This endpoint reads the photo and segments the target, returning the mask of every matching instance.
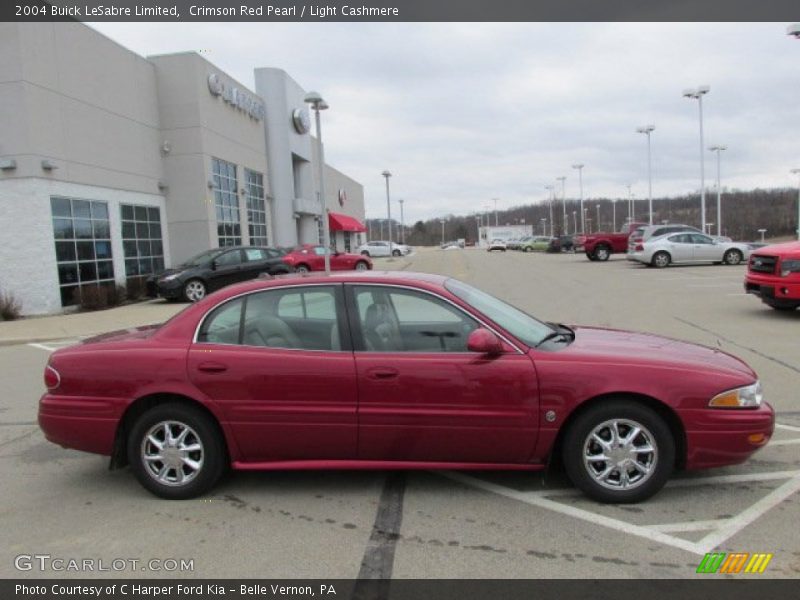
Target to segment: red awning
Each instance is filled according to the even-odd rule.
[[[367,229],[361,222],[354,218],[346,215],[330,212],[329,215],[329,226],[330,230],[335,231],[362,232],[366,232]]]

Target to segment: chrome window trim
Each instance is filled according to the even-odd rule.
[[[192,345],[201,344],[205,344],[219,346],[227,346],[245,348],[253,348],[273,350],[282,350],[298,352],[352,353],[350,350],[328,350],[297,348],[288,348],[277,346],[261,346],[246,344],[237,344],[214,342],[198,342],[199,332],[209,315],[223,305],[249,295],[266,292],[274,290],[280,290],[301,287],[334,287],[337,285],[342,285],[342,281],[336,283],[322,283],[290,284],[255,290],[241,293],[222,300],[206,311],[196,327],[192,340]]]
[[[451,300],[439,294],[426,289],[402,284],[377,283],[354,281],[341,281],[334,283],[293,283],[262,289],[247,291],[225,299],[217,303],[206,311],[196,327],[192,340],[192,344],[212,344],[208,342],[199,342],[197,338],[203,324],[210,314],[222,305],[248,295],[274,290],[300,287],[347,286],[365,286],[398,288],[430,295],[444,301],[452,306],[458,311],[477,321],[484,327],[492,332],[507,343],[519,354],[523,355],[527,353],[520,349],[519,345],[481,318],[467,311]],[[274,347],[269,347],[268,349],[308,352],[364,353],[369,351],[341,350],[320,350]],[[476,354],[471,352],[425,352],[412,351],[399,353],[395,352],[386,353],[368,352],[372,354],[431,354],[440,355],[467,354],[471,355]],[[265,348],[267,347],[241,344],[214,343],[214,345],[254,348]]]
[[[455,303],[451,300],[437,293],[426,289],[400,284],[376,283],[350,282],[344,282],[344,285],[359,286],[385,287],[398,288],[430,295],[444,301],[452,306],[461,313],[480,323],[485,328],[489,330],[510,345],[519,354],[526,354],[519,347],[519,346],[503,334],[496,330],[496,328],[488,324],[482,319],[471,313],[464,310],[464,308]],[[435,354],[439,355],[466,354],[476,354],[472,352],[424,352],[418,351],[388,352],[358,351],[354,350],[354,352],[375,354],[400,354],[404,355],[413,354]]]

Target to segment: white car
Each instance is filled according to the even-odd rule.
[[[749,244],[733,242],[723,242],[701,233],[688,232],[666,234],[643,242],[638,242],[629,254],[629,259],[660,268],[673,264],[708,263],[735,265],[741,264],[749,258],[751,250]]]
[[[506,241],[498,239],[493,239],[489,244],[487,249],[489,252],[497,250],[505,252],[507,248]]]
[[[362,255],[372,257],[404,256],[410,253],[410,247],[406,245],[387,241],[370,241],[357,248],[356,252]]]

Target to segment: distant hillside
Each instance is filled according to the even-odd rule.
[[[736,240],[748,241],[760,239],[759,229],[767,229],[766,237],[796,236],[798,213],[798,193],[796,189],[781,189],[741,191],[724,191],[722,195],[722,233]],[[463,238],[474,241],[477,237],[477,216],[472,214],[465,216],[453,215],[407,224],[405,238],[407,243],[418,246],[437,245],[442,241],[442,228],[439,218],[445,218],[444,240]],[[670,198],[653,198],[654,223],[669,222],[700,226],[701,217],[699,192],[692,195]],[[541,219],[548,219],[546,234],[550,231],[549,219],[550,211],[548,204],[531,204],[498,211],[498,224],[503,225],[523,223],[534,225],[537,233],[542,233]],[[605,231],[612,228],[612,201],[607,198],[591,198],[584,201],[587,218],[587,230],[597,231],[597,205],[600,206],[600,228]],[[708,191],[706,198],[706,223],[714,223],[711,233],[716,233],[716,192]],[[387,236],[385,219],[367,219],[372,240]],[[580,228],[579,203],[577,199],[567,199],[568,233],[574,233],[573,210]],[[616,200],[616,226],[620,230],[628,215],[628,201]],[[647,199],[635,199],[635,220],[647,222]],[[553,209],[556,233],[563,231],[561,200],[555,202]],[[483,222],[494,225],[495,217],[493,211],[483,214]],[[393,238],[397,240],[399,223],[393,220]]]

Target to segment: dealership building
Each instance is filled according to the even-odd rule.
[[[304,98],[306,91],[280,68],[255,69],[255,90],[248,89],[195,52],[141,57],[81,23],[0,23],[0,287],[0,293],[10,293],[22,303],[23,314],[55,313],[77,302],[84,286],[113,285],[149,275],[212,247],[234,245],[264,245],[284,247],[320,242],[322,228],[318,152]],[[363,186],[348,176],[325,164],[324,186],[333,246],[340,251],[353,249],[365,240]]]

